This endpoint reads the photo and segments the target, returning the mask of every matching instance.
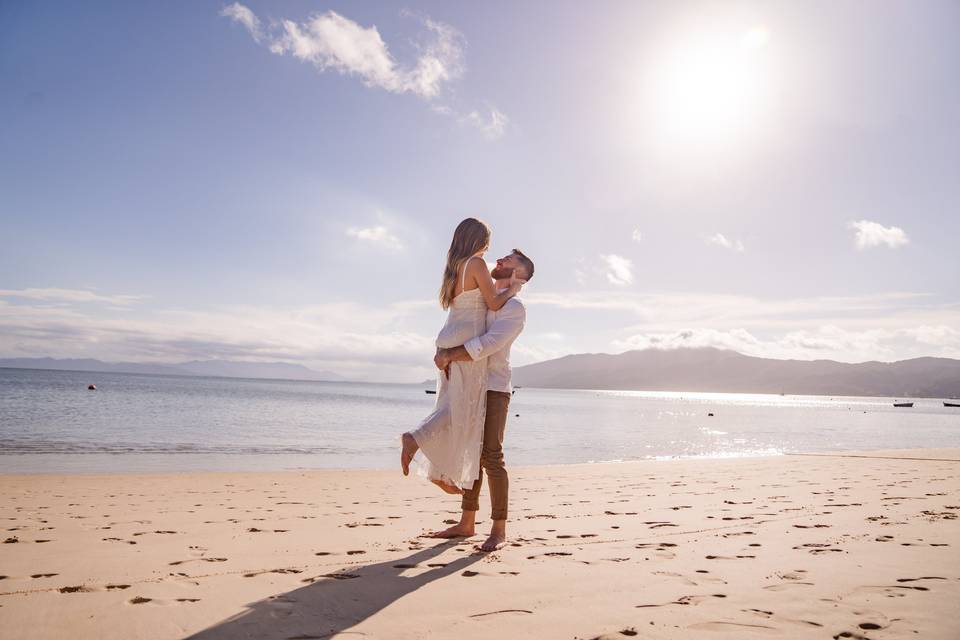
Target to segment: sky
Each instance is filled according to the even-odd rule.
[[[480,217],[493,228],[490,261],[519,247],[536,262],[536,275],[522,291],[528,322],[511,355],[515,366],[573,353],[618,353],[629,349],[716,346],[763,357],[859,361],[960,356],[960,4],[948,1],[788,2],[342,2],[0,2],[0,357],[87,357],[110,361],[173,362],[210,359],[295,362],[358,380],[416,382],[432,376],[433,340],[445,317],[436,296],[453,229],[464,216]]]

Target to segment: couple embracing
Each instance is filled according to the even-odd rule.
[[[431,535],[442,538],[469,537],[475,535],[475,522],[484,470],[488,478],[493,522],[489,538],[479,547],[483,551],[494,551],[505,544],[508,495],[508,475],[504,465],[502,448],[508,408],[512,393],[509,358],[510,346],[523,329],[526,309],[516,296],[525,282],[533,276],[534,263],[518,249],[496,261],[496,266],[488,272],[483,256],[490,246],[490,228],[480,220],[468,217],[457,226],[449,249],[439,296],[441,306],[448,311],[448,317],[437,338],[435,362],[439,370],[436,409],[422,421],[418,428],[402,435],[401,465],[404,475],[408,475],[410,464],[417,452],[420,472],[447,493],[462,495],[462,514],[459,524]]]

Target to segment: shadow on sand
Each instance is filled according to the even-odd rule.
[[[475,552],[414,576],[400,575],[412,565],[419,566],[457,545],[453,542],[444,542],[406,557],[382,563],[367,565],[346,571],[317,576],[317,581],[295,590],[273,596],[249,605],[248,610],[188,637],[189,640],[231,640],[239,638],[253,638],[271,640],[302,640],[328,638],[358,624],[399,599],[428,583],[458,572],[483,558],[486,554]]]

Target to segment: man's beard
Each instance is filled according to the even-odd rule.
[[[511,278],[513,274],[514,269],[512,268],[502,267],[498,266],[491,270],[491,277],[496,280],[507,279]]]

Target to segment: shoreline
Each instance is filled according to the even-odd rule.
[[[707,631],[719,638],[785,637],[820,638],[847,632],[869,638],[953,638],[952,613],[960,594],[960,448],[879,450],[835,455],[663,460],[511,468],[510,545],[490,555],[474,552],[489,522],[487,490],[482,491],[477,537],[447,542],[421,536],[458,516],[459,500],[399,471],[332,469],[292,471],[82,475],[0,475],[0,517],[9,543],[0,544],[0,609],[7,638],[257,638],[332,637],[342,632],[377,638],[490,637],[620,638],[630,629],[647,638],[687,638]]]
[[[870,457],[916,455],[917,460],[926,459],[922,453],[953,450],[945,447],[928,447],[930,448],[816,450],[772,453],[764,452],[737,454],[658,456],[638,459],[516,465],[509,467],[517,470],[600,465],[625,465],[655,462],[731,460],[786,457],[791,456],[847,457]],[[303,466],[299,467],[250,469],[242,468],[219,469],[211,468],[157,470],[153,471],[113,471],[87,470],[65,471],[10,471],[0,470],[0,478],[23,476],[81,476],[85,477],[112,476],[181,476],[187,474],[233,474],[256,473],[262,474],[339,471],[380,473],[393,471],[396,467]],[[7,458],[29,458],[41,456],[52,456],[82,459],[91,456],[103,456],[111,459],[124,458],[139,458],[168,459],[172,457],[206,457],[218,460],[234,460],[241,457],[254,460],[298,454],[188,454],[180,453],[168,454],[132,453],[128,454],[84,453],[54,454],[50,453],[32,454],[18,454],[0,454],[0,462]],[[942,460],[947,461],[960,461],[960,454],[957,460]]]
[[[562,386],[548,387],[540,387],[532,385],[515,385],[514,390],[527,389],[538,391],[570,391],[648,394],[657,397],[671,397],[683,394],[714,396],[762,396],[794,398],[868,398],[888,400],[898,398],[909,400],[929,400],[938,403],[942,401],[956,400],[960,401],[960,398],[942,396],[853,394],[839,393],[790,393],[779,391],[727,391],[660,389],[606,388],[571,387]],[[228,381],[358,385],[381,386],[415,387],[421,390],[435,383],[431,380],[408,382],[361,380],[330,380],[299,378],[267,377],[255,377],[177,373],[142,372],[111,370],[95,370],[56,368],[40,368],[17,366],[0,366],[0,371],[11,370],[37,372],[53,372],[73,374],[111,375],[189,379],[208,379]],[[877,361],[883,364],[894,364],[901,361]],[[841,363],[844,364],[870,364],[866,361],[859,363]]]

